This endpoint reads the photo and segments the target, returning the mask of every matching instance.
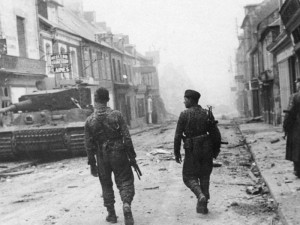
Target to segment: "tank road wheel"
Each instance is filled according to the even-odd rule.
[[[71,153],[73,157],[78,156],[84,156],[86,155],[85,148],[84,129],[82,128],[74,128],[76,129],[71,129],[67,130],[66,134],[68,137],[68,148]]]
[[[16,148],[16,144],[14,139],[13,137],[13,133],[11,132],[7,132],[9,133],[0,133],[0,161],[6,160],[10,160],[18,158],[17,157]]]

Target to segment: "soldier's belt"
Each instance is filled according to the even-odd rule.
[[[110,138],[106,141],[109,142],[122,141],[123,141],[122,137],[116,137],[114,138]]]
[[[184,142],[184,148],[187,149],[191,149],[189,150],[193,149],[193,144],[196,143],[201,143],[208,139],[209,135],[208,137],[208,134],[203,134],[205,135],[201,135],[190,138],[186,138]]]
[[[194,137],[190,138],[194,141],[203,141],[208,139],[208,134],[203,134],[205,135],[201,135]]]

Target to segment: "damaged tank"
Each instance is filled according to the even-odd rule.
[[[85,154],[84,141],[84,126],[86,118],[92,113],[93,109],[91,103],[91,90],[87,87],[71,87],[71,88],[40,91],[21,96],[18,103],[13,104],[5,108],[0,108],[0,160],[23,158],[30,158],[30,159],[50,156],[54,154],[61,154],[72,157]]]

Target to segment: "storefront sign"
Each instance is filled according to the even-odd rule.
[[[71,70],[70,62],[69,58],[69,54],[53,54],[55,55],[51,55],[51,63],[53,68],[53,72],[56,73],[69,73]]]

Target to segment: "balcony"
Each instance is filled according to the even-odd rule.
[[[2,55],[0,59],[0,66],[1,70],[0,71],[17,75],[38,76],[46,76],[46,62],[44,61],[32,59],[13,56],[6,55]]]

